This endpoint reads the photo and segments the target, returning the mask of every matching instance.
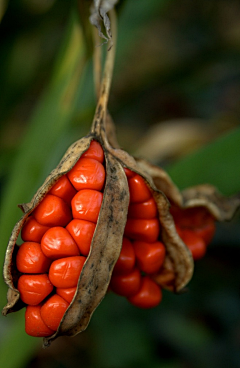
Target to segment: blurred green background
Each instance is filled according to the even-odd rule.
[[[239,171],[240,157],[240,3],[236,0],[121,0],[117,6],[118,22],[118,36],[116,60],[109,109],[116,123],[119,141],[123,148],[164,166],[181,188],[194,184],[208,182],[215,185],[226,195],[236,194],[240,189]],[[70,144],[88,132],[96,104],[93,84],[91,30],[88,24],[88,9],[91,1],[37,0],[1,0],[0,5],[0,83],[1,87],[0,100],[0,171],[1,205],[0,219],[1,265],[12,228],[21,215],[16,204],[28,201]],[[217,232],[205,258],[196,264],[195,275],[189,285],[189,292],[182,295],[175,295],[165,292],[161,305],[151,311],[140,310],[128,304],[124,298],[109,294],[95,312],[87,331],[74,338],[60,338],[48,349],[42,350],[40,339],[28,337],[24,331],[24,311],[0,318],[0,368],[71,368],[78,367],[123,368],[147,367],[156,368],[212,368],[240,367],[240,300],[239,296],[240,222],[238,213],[230,223],[218,224]],[[6,302],[6,286],[0,281],[1,309]]]

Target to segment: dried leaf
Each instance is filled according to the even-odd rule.
[[[240,194],[230,197],[225,197],[220,193],[218,192],[216,188],[210,185],[206,184],[207,185],[200,185],[189,188],[182,191],[182,208],[186,208],[203,206],[211,213],[216,220],[223,221],[230,220],[233,216],[237,209],[240,205]]]
[[[111,9],[113,9],[118,0],[94,0],[92,5],[91,8],[91,13],[90,20],[91,24],[95,26],[98,30],[99,36],[104,39],[107,41],[103,43],[105,43],[111,40],[112,38],[111,25],[110,20],[107,14]],[[103,24],[107,37],[102,33],[102,22]],[[111,44],[109,49],[112,47]]]

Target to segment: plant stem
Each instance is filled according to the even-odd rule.
[[[116,15],[114,10],[110,10],[110,15],[112,30],[112,35],[113,41],[111,45],[111,50],[110,48],[107,52],[104,68],[103,78],[102,78],[99,97],[95,113],[91,130],[94,133],[99,133],[101,129],[104,125],[107,111],[107,106],[108,102],[113,70],[114,64],[116,44]],[[97,83],[95,88],[98,89]],[[96,73],[100,73],[97,71],[96,69]]]

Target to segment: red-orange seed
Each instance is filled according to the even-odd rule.
[[[78,279],[79,277],[86,258],[82,256],[76,256],[74,257],[69,257],[63,258],[56,260],[52,263],[50,268],[49,271],[49,278],[53,285],[59,288],[69,288],[76,287],[77,285]]]
[[[136,294],[140,288],[141,282],[141,276],[140,272],[138,268],[134,268],[130,273],[126,274],[116,274],[112,275],[111,281],[110,284],[110,288],[117,294],[124,296],[130,296]]]
[[[129,178],[130,178],[136,175],[134,172],[127,168],[124,168],[125,173],[128,179]]]
[[[160,229],[160,227],[159,222],[157,218],[153,219],[128,219],[126,224],[125,231],[125,236],[130,238],[134,240],[140,240],[151,243],[157,241],[159,235]]]
[[[158,214],[156,202],[155,202],[154,198],[150,198],[150,199],[144,202],[140,203],[130,203],[130,205],[128,211],[128,218],[148,219],[154,218],[157,217]]]
[[[56,293],[69,303],[71,303],[72,300],[74,296],[76,291],[76,287],[72,288],[56,288]]]
[[[202,258],[205,255],[206,251],[206,245],[203,239],[198,236],[194,231],[190,230],[180,230],[182,229],[178,230],[180,236],[191,252],[194,260],[198,260]]]
[[[71,221],[72,217],[71,211],[68,205],[60,198],[54,195],[48,194],[36,208],[33,213],[34,216],[39,223],[43,225],[51,227],[54,226],[65,226]]]
[[[136,175],[130,178],[129,178],[128,182],[130,194],[130,203],[135,203],[144,202],[151,198],[151,193],[144,180],[140,175]]]
[[[41,249],[41,245],[39,243],[31,242],[24,242],[20,247],[17,253],[16,260],[16,264],[18,271],[29,274],[44,273],[48,272],[51,262],[51,260],[45,256]]]
[[[87,158],[80,158],[73,168],[67,174],[70,181],[74,187],[78,191],[84,189],[91,189],[101,191],[103,187],[105,179],[105,170],[102,164],[98,161],[93,159]]]
[[[53,286],[50,281],[47,275],[47,274],[37,274],[33,275],[23,275],[19,277],[17,289],[19,290],[21,299],[23,302],[29,305],[37,305],[43,301],[52,291],[53,290]]]
[[[66,228],[78,246],[79,250],[82,255],[87,256],[89,253],[92,239],[95,229],[96,225],[92,222],[83,220],[75,219],[68,224]]]
[[[56,259],[71,256],[76,256],[80,255],[80,253],[77,245],[69,233],[66,228],[60,227],[51,227],[45,234],[42,239],[41,244],[41,248],[44,254],[48,257],[52,259]]]
[[[189,208],[184,210],[177,207],[173,206],[170,210],[173,216],[176,225],[183,230],[190,230],[194,231],[197,235],[203,239],[206,245],[209,244],[212,239],[215,232],[215,221],[211,214],[203,207]]]
[[[134,295],[129,297],[128,299],[130,303],[137,307],[146,309],[155,307],[161,302],[162,298],[162,293],[160,287],[151,279],[147,276],[146,276],[142,278],[142,281],[141,286],[138,292]]]
[[[58,295],[56,294],[55,294],[46,301],[43,305],[41,309],[41,315],[42,319],[47,326],[51,329],[55,331],[57,330],[62,318],[66,311],[69,305],[69,303]]]
[[[35,242],[40,243],[43,235],[49,228],[49,227],[39,224],[34,217],[30,216],[27,220],[22,229],[21,233],[21,237],[23,241],[28,242]]]
[[[25,330],[28,335],[35,337],[42,337],[51,336],[54,332],[53,330],[48,327],[47,326],[43,321],[42,317],[41,316],[41,305],[33,306],[28,305],[26,308],[25,317]]]
[[[197,235],[204,240],[205,244],[208,245],[211,241],[215,233],[216,229],[215,221],[211,222],[213,223],[210,222],[206,224],[200,228],[195,228],[193,229],[196,235]]]
[[[76,193],[76,190],[72,185],[66,175],[64,175],[60,178],[59,178],[55,185],[52,188],[49,193],[50,194],[54,195],[61,198],[62,198],[69,206],[73,197]]]
[[[103,150],[101,146],[97,141],[93,140],[90,145],[90,146],[86,152],[82,154],[81,158],[89,158],[94,159],[100,162],[101,163],[103,163],[104,159],[104,154]]]
[[[165,248],[164,244],[158,241],[153,243],[149,243],[141,241],[134,241],[133,244],[134,250],[136,255],[137,263],[137,264],[141,271],[142,271],[148,274],[154,273],[158,271],[162,265],[164,261],[165,257]]]
[[[73,198],[71,204],[72,202],[72,211],[74,219],[79,219],[89,221],[96,223],[97,222],[101,206],[103,197],[102,193],[95,190],[86,189],[79,191]]]

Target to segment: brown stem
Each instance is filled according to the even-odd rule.
[[[110,50],[108,50],[105,61],[103,77],[101,82],[99,99],[97,105],[91,129],[92,133],[99,134],[102,127],[104,127],[105,120],[107,111],[107,106],[108,102],[111,83],[114,64],[116,44],[116,16],[114,10],[110,10],[110,15],[112,30],[112,35],[113,41],[111,45],[112,46]]]

